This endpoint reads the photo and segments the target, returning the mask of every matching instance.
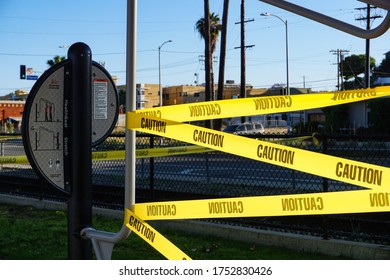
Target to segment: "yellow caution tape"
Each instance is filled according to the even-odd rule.
[[[207,148],[194,145],[189,145],[185,146],[181,146],[169,147],[146,149],[136,149],[136,157],[139,158],[162,157],[167,156],[171,156],[188,154],[201,153],[213,151],[212,149]],[[119,150],[117,151],[101,151],[92,153],[92,160],[96,161],[111,160],[123,160],[125,157],[125,150]],[[27,164],[29,163],[27,158],[24,154],[19,156],[0,156],[0,164]],[[302,137],[291,138],[280,140],[273,140],[269,142],[301,141],[304,141],[313,138],[313,136],[306,136]]]
[[[134,111],[143,115],[182,122],[222,118],[226,118],[242,116],[249,116],[287,112],[325,107],[344,104],[353,102],[357,102],[390,95],[390,85],[383,87],[378,87],[371,89],[364,89],[323,93],[313,94],[308,94],[260,97],[203,102],[191,103],[176,105],[158,107],[145,109]]]
[[[170,156],[187,154],[209,152],[213,150],[202,147],[192,145],[190,146],[182,146],[162,148],[142,149],[136,150],[136,157],[139,158],[159,157],[166,156]],[[92,160],[98,161],[105,160],[123,160],[125,157],[125,150],[119,150],[117,151],[101,151],[92,153]],[[27,164],[29,163],[27,158],[24,154],[19,156],[0,156],[0,164]]]
[[[11,135],[1,135],[0,137],[0,141],[14,139],[21,139],[23,138],[19,135],[15,135],[9,134]]]
[[[390,170],[389,168],[331,156],[309,151],[268,142],[257,140],[235,135],[164,119],[149,117],[137,113],[127,112],[127,128],[155,134],[188,143],[259,161],[332,179],[372,189],[381,189],[390,187]]]
[[[156,157],[171,156],[188,154],[201,153],[213,151],[212,149],[207,148],[194,145],[189,145],[185,146],[181,146],[169,147],[146,149],[136,149],[136,158],[145,158]],[[92,160],[96,161],[111,160],[123,160],[125,157],[125,150],[119,150],[117,151],[101,151],[92,153]],[[29,163],[27,158],[24,154],[19,156],[0,156],[0,164],[27,164]],[[313,136],[303,136],[305,137],[300,137],[284,139],[280,140],[273,140],[269,142],[303,141],[313,138]]]
[[[185,146],[164,147],[156,148],[152,148],[136,149],[136,158],[142,158],[159,157],[180,155],[209,152],[214,150],[207,148],[195,145],[187,145]],[[125,158],[125,150],[120,150],[118,151],[110,151],[92,152],[92,160],[120,160]],[[314,136],[303,136],[301,137],[297,137],[285,139],[278,140],[274,140],[268,141],[278,143],[276,142],[297,141],[304,141],[310,139],[314,139]]]
[[[125,209],[125,224],[126,226],[154,248],[168,259],[171,260],[191,260],[191,258],[183,252],[177,247],[152,227],[136,215],[129,209]]]
[[[25,155],[22,155],[18,156],[1,156],[0,159],[0,164],[27,164],[29,163],[27,157]]]
[[[351,213],[390,212],[390,191],[390,169],[388,168],[330,156],[268,142],[256,140],[195,126],[179,123],[185,121],[189,121],[276,113],[325,107],[360,101],[390,95],[390,87],[363,90],[301,96],[281,96],[190,104],[175,106],[175,110],[169,107],[131,112],[127,112],[126,119],[127,129],[133,129],[232,154],[336,180],[372,189],[368,190],[271,196],[229,198],[149,203],[141,203],[133,205],[134,213],[145,220],[191,219],[281,216],[338,214]],[[130,223],[144,224],[130,211]],[[318,140],[313,134],[313,141],[318,144]],[[130,228],[140,231],[141,226]]]
[[[244,197],[213,199],[179,201],[146,203],[138,203],[134,205],[134,212],[144,220],[162,220],[185,219],[226,218],[251,217],[289,216],[298,215],[315,215],[355,213],[386,212],[390,212],[390,192],[380,192],[372,190],[360,190],[358,191],[350,191],[319,193],[266,196]]]
[[[105,151],[93,152],[92,155],[92,160],[114,160],[123,159],[125,156],[125,151],[123,150],[120,150],[116,151]]]
[[[213,150],[207,148],[193,145],[190,146],[180,146],[163,148],[143,149],[137,149],[136,152],[136,157],[139,158],[158,157],[169,156],[180,155],[198,153],[209,152]]]

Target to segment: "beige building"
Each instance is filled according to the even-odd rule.
[[[141,109],[157,107],[160,103],[160,99],[158,93],[159,89],[159,85],[157,84],[137,84],[136,86],[137,96],[136,101],[137,99],[137,109]]]
[[[200,102],[205,101],[205,87],[201,86],[183,85],[178,86],[174,86],[168,87],[163,88],[163,106],[172,105],[189,103]]]
[[[181,85],[179,86],[175,86],[167,87],[163,88],[163,106],[172,105],[190,103],[201,102],[205,101],[205,86]],[[236,84],[225,84],[222,99],[232,99],[239,98],[240,94],[240,85]],[[260,89],[254,89],[251,85],[247,85],[246,90],[247,97],[252,97],[261,95],[267,92],[267,89],[264,88]],[[215,90],[215,95],[217,95],[217,87]]]
[[[163,87],[162,104],[164,106],[189,103],[201,102],[205,101],[205,86],[189,85],[179,85],[177,86]],[[136,84],[137,98],[137,109],[151,108],[160,106],[159,85],[157,84],[142,84]],[[251,97],[275,95],[283,95],[282,89],[253,88],[251,85],[247,85],[246,90],[246,97]],[[240,94],[240,84],[228,83],[224,86],[223,99],[232,99],[239,98]],[[291,88],[291,94],[310,93],[310,89],[305,89]],[[125,90],[125,86],[118,86],[119,89]],[[217,95],[217,86],[215,90],[215,95]]]
[[[140,109],[151,108],[159,106],[160,101],[159,100],[158,89],[159,91],[159,85],[157,84],[147,84],[141,83],[143,84],[136,84],[136,94],[137,92],[136,100],[137,104],[136,105],[136,109]],[[122,85],[117,87],[119,91],[120,90],[125,91],[126,89],[126,85]]]

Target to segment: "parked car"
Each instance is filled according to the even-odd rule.
[[[224,132],[240,135],[249,135],[264,134],[265,130],[262,124],[261,123],[257,123],[247,122],[248,123],[238,124],[233,124],[226,127],[223,131]]]

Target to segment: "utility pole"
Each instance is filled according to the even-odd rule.
[[[235,24],[240,24],[241,36],[241,46],[239,47],[235,47],[235,49],[241,48],[241,72],[240,91],[240,98],[246,98],[246,48],[251,48],[255,46],[253,45],[246,46],[245,43],[245,23],[254,21],[254,19],[246,20],[245,19],[245,0],[241,0],[241,15],[240,22],[236,22]],[[242,123],[246,122],[246,117],[244,116],[240,118]]]
[[[210,101],[211,99],[211,75],[210,54],[211,50],[210,39],[210,15],[209,0],[205,0],[204,3],[204,28],[205,32],[204,36],[205,46],[205,101]],[[210,120],[205,120],[205,124],[206,128],[212,128],[212,121]]]
[[[337,73],[338,71],[337,80],[337,88],[340,92],[340,90],[344,90],[343,74],[343,70],[342,63],[344,59],[344,53],[348,53],[350,51],[346,50],[342,50],[338,49],[336,50],[331,50],[330,52],[336,55],[337,55]]]
[[[382,16],[376,13],[376,11],[377,7],[373,7],[369,4],[367,4],[367,7],[361,8],[356,8],[356,10],[361,11],[366,11],[366,15],[365,16],[361,14],[361,15],[356,17],[357,22],[358,21],[366,21],[366,30],[370,30],[371,26],[371,22],[378,18],[382,18]],[[364,81],[365,88],[369,88],[370,86],[370,67],[371,69],[370,60],[370,39],[366,39],[365,69],[365,83]],[[373,10],[374,14],[371,13]]]

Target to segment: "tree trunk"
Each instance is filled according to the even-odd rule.
[[[205,0],[204,3],[204,9],[205,31],[204,37],[205,43],[205,95],[205,101],[210,101],[211,99],[211,81],[210,77],[211,71],[211,66],[210,62],[212,58],[210,52],[211,48],[210,31],[210,19],[209,0]],[[206,119],[205,124],[206,128],[211,128],[211,121]]]
[[[228,18],[229,4],[229,0],[224,0],[223,13],[222,20],[221,41],[220,55],[219,64],[218,90],[217,93],[217,100],[223,100],[224,82],[225,67],[226,53],[227,29]],[[217,130],[221,130],[222,126],[222,119],[216,119],[214,122],[215,127],[213,127]]]

